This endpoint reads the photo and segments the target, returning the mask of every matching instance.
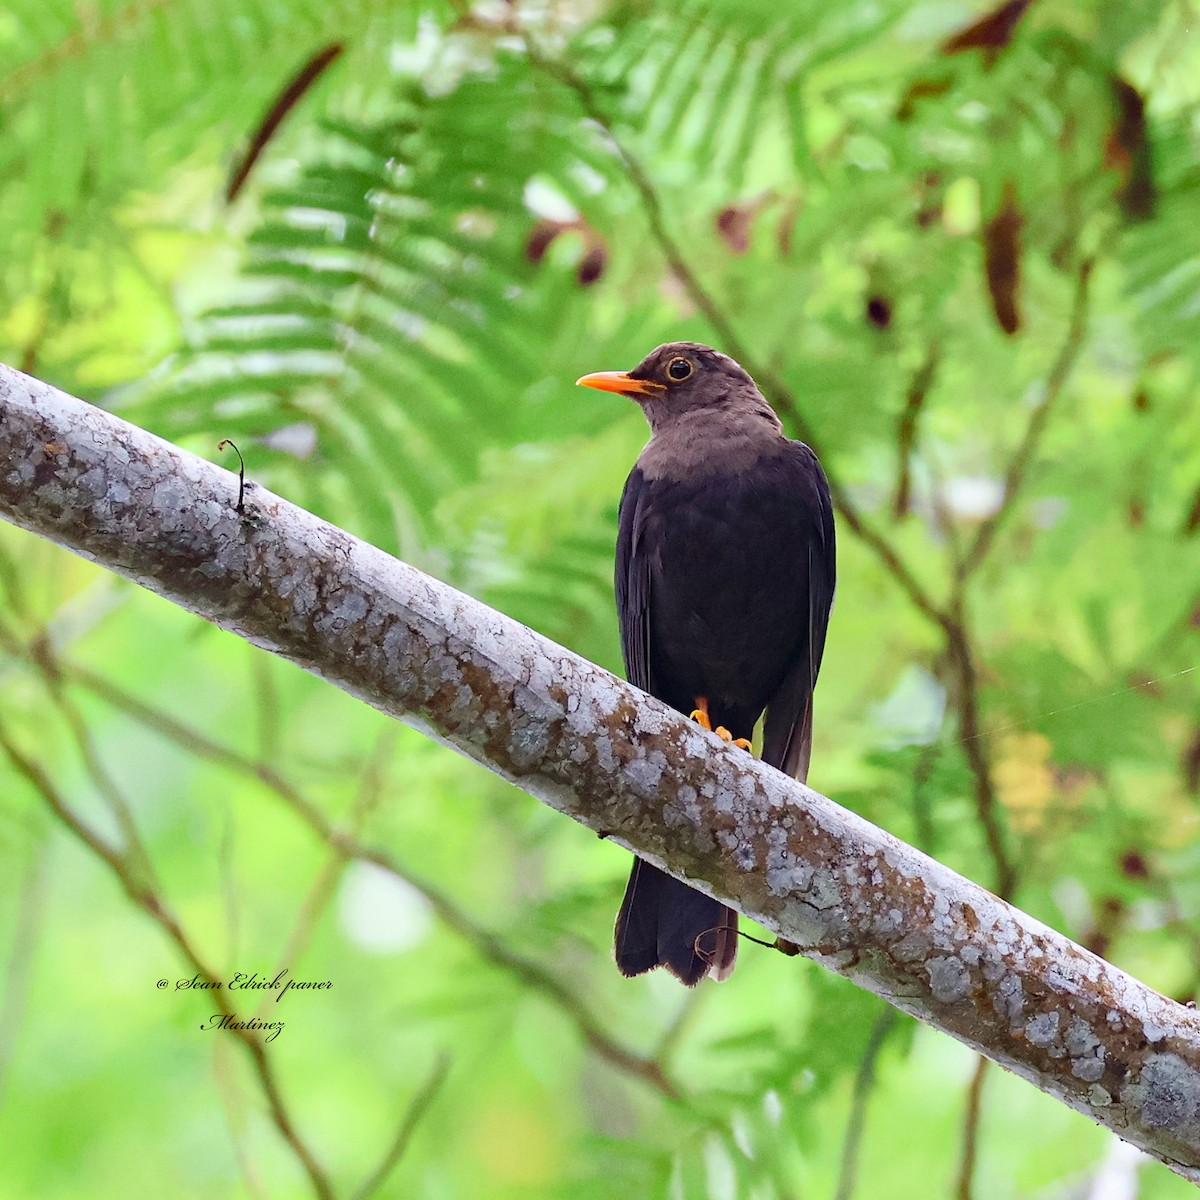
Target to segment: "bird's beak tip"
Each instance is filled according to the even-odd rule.
[[[577,379],[576,385],[633,396],[649,394],[648,381],[633,378],[626,372],[606,371],[588,374]]]

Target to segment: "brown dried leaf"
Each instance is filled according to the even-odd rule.
[[[776,241],[781,256],[788,257],[792,250],[794,230],[800,211],[800,201],[791,201],[786,203],[783,211],[780,216],[776,231]]]
[[[748,251],[752,223],[757,210],[755,206],[744,206],[730,205],[720,210],[715,220],[716,232],[734,254],[743,255]]]
[[[997,321],[1006,334],[1013,335],[1021,326],[1019,301],[1020,285],[1020,237],[1023,220],[1012,183],[1006,183],[1000,208],[987,223],[982,232],[987,283]]]
[[[1184,752],[1181,765],[1185,786],[1190,794],[1195,795],[1200,791],[1200,727],[1197,728]]]
[[[1114,75],[1110,79],[1115,105],[1114,121],[1106,140],[1104,150],[1104,166],[1119,173],[1122,181],[1116,197],[1126,216],[1132,220],[1144,219],[1152,214],[1156,198],[1145,115],[1145,102],[1139,91],[1121,77]]]
[[[948,92],[952,85],[952,79],[948,76],[940,79],[928,78],[919,78],[913,81],[905,91],[897,108],[896,117],[899,121],[907,121],[912,118],[918,101],[929,98],[936,98]]]
[[[548,219],[538,221],[530,231],[526,241],[525,254],[527,261],[534,263],[540,262],[553,242],[567,227],[564,223]]]
[[[951,55],[973,49],[983,49],[991,58],[1010,42],[1016,27],[1032,0],[1009,0],[999,7],[951,37],[942,45],[942,54]]]
[[[883,330],[888,328],[892,322],[893,310],[891,302],[887,297],[877,294],[869,297],[866,302],[865,311],[868,321],[877,328]]]
[[[1194,535],[1200,528],[1200,487],[1195,494],[1191,505],[1184,521],[1183,530],[1185,535]],[[1198,608],[1194,624],[1200,627],[1200,610]]]
[[[577,279],[581,286],[589,286],[593,284],[600,278],[604,271],[607,263],[607,251],[603,244],[598,242],[589,247],[581,260],[577,269]]]

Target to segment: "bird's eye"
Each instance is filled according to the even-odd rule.
[[[687,379],[693,372],[693,365],[687,358],[677,357],[671,360],[667,368],[668,377],[675,381],[681,381]]]

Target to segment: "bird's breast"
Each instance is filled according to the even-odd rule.
[[[736,695],[741,702],[762,707],[778,682],[807,628],[808,562],[814,523],[795,475],[780,460],[760,457],[697,477],[661,478],[650,482],[651,495],[642,537],[651,572],[651,631],[657,675],[687,681],[699,694]]]
[[[666,432],[656,434],[642,451],[637,464],[647,480],[668,483],[694,483],[701,480],[728,479],[752,470],[760,463],[774,459],[788,443],[776,429],[763,423],[740,424],[719,414],[711,416],[696,414],[689,420],[681,420]]]

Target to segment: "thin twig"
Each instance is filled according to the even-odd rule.
[[[399,866],[388,854],[347,841],[347,848],[354,858],[374,863],[400,878],[422,894],[442,921],[472,945],[482,957],[515,977],[524,985],[548,998],[570,1017],[587,1044],[601,1058],[625,1072],[646,1082],[672,1100],[681,1098],[678,1088],[667,1076],[658,1060],[635,1053],[614,1041],[575,993],[556,976],[540,964],[515,952],[497,935],[478,926],[443,892],[428,881]]]
[[[386,1182],[387,1178],[406,1151],[417,1128],[432,1106],[448,1076],[451,1064],[450,1056],[443,1051],[438,1057],[426,1081],[414,1096],[402,1118],[393,1141],[377,1167],[352,1196],[352,1200],[366,1200]]]
[[[1006,843],[996,790],[980,718],[979,682],[974,645],[966,617],[968,583],[972,574],[983,561],[994,542],[998,528],[1014,506],[1043,431],[1081,349],[1086,328],[1090,278],[1094,263],[1089,258],[1080,264],[1069,327],[1043,389],[1042,399],[1032,412],[1024,434],[1006,470],[1003,499],[999,509],[980,528],[965,554],[954,554],[954,582],[950,601],[937,615],[946,639],[947,653],[954,676],[954,697],[958,713],[959,741],[972,776],[976,810],[996,872],[995,892],[1003,898],[1012,899],[1019,875]]]
[[[231,770],[251,776],[286,801],[310,824],[323,822],[324,818],[318,809],[307,801],[301,792],[272,766],[224,745],[178,720],[170,714],[157,709],[98,674],[80,666],[61,661],[60,668],[72,682],[92,692],[152,730],[193,754]]]
[[[989,1062],[986,1058],[979,1056],[967,1093],[963,1140],[963,1147],[956,1195],[958,1200],[971,1200],[982,1104],[982,1089]]]
[[[102,761],[87,723],[76,706],[64,692],[54,656],[47,637],[42,635],[29,644],[26,656],[41,676],[54,706],[62,716],[75,743],[81,761],[98,794],[112,811],[125,842],[125,860],[139,874],[141,886],[161,892],[161,884],[157,877],[153,862],[137,827],[130,804]]]
[[[343,843],[329,845],[330,853],[301,903],[296,922],[276,963],[277,969],[289,968],[300,962],[319,916],[333,897],[338,883],[350,858]],[[369,813],[377,804],[383,792],[384,782],[384,764],[390,757],[398,732],[393,724],[382,729],[365,763],[356,794],[347,817],[347,824],[352,836],[357,837]],[[264,1009],[271,1003],[272,998],[265,995],[262,1004]]]
[[[851,1110],[847,1123],[835,1200],[850,1200],[855,1188],[859,1154],[866,1117],[866,1110],[875,1079],[875,1070],[880,1052],[899,1019],[897,1010],[886,1006],[874,1020],[855,1078]]]
[[[343,53],[343,43],[333,43],[318,49],[285,85],[257,126],[245,151],[231,173],[226,189],[225,198],[228,204],[236,199],[246,182],[255,164],[287,115],[300,101],[330,65]]]
[[[4,974],[5,983],[0,1008],[0,1109],[3,1105],[9,1068],[24,1016],[34,955],[38,945],[38,931],[43,916],[47,872],[47,854],[45,845],[38,845],[31,850],[20,891],[19,907],[14,925],[11,949]]]
[[[1089,284],[1095,259],[1084,259],[1079,266],[1071,315],[1066,335],[1044,385],[1041,399],[1032,410],[1023,436],[1006,470],[1001,504],[995,513],[981,523],[962,563],[961,574],[964,579],[979,567],[993,544],[999,528],[1013,510],[1031,461],[1050,417],[1081,350],[1086,330],[1089,298]]]
[[[896,492],[893,504],[893,515],[897,521],[908,515],[911,498],[911,460],[916,441],[917,423],[934,378],[939,358],[939,349],[935,343],[930,345],[924,360],[911,379],[906,395],[905,406],[897,423],[898,473]]]
[[[999,804],[979,715],[978,677],[972,644],[961,608],[956,607],[947,631],[947,649],[954,676],[954,697],[958,711],[959,741],[971,772],[976,810],[996,872],[996,879],[993,889],[1002,899],[1011,899],[1016,888],[1017,871],[1006,844]],[[956,605],[961,604],[960,594],[955,594]]]
[[[706,998],[712,994],[712,989],[705,988],[689,989],[685,994],[675,1014],[663,1031],[654,1047],[652,1056],[654,1060],[662,1065],[664,1069],[668,1068],[675,1052],[687,1031],[694,1023]]]
[[[995,513],[981,525],[966,553],[956,556],[953,591],[942,620],[948,654],[955,676],[955,697],[959,719],[959,739],[972,776],[976,809],[996,871],[996,893],[1010,900],[1017,885],[1017,870],[1006,846],[995,786],[980,720],[979,686],[975,652],[966,616],[968,582],[993,547],[998,530],[1014,507],[1048,421],[1081,350],[1087,325],[1089,283],[1095,260],[1088,259],[1080,263],[1069,327],[1043,388],[1042,398],[1031,414],[1024,433],[1006,469],[1002,503]]]
[[[832,498],[844,524],[866,545],[871,548],[916,609],[932,623],[947,631],[950,619],[903,561],[887,539],[862,518],[844,490],[834,477],[830,476],[829,480]]]

